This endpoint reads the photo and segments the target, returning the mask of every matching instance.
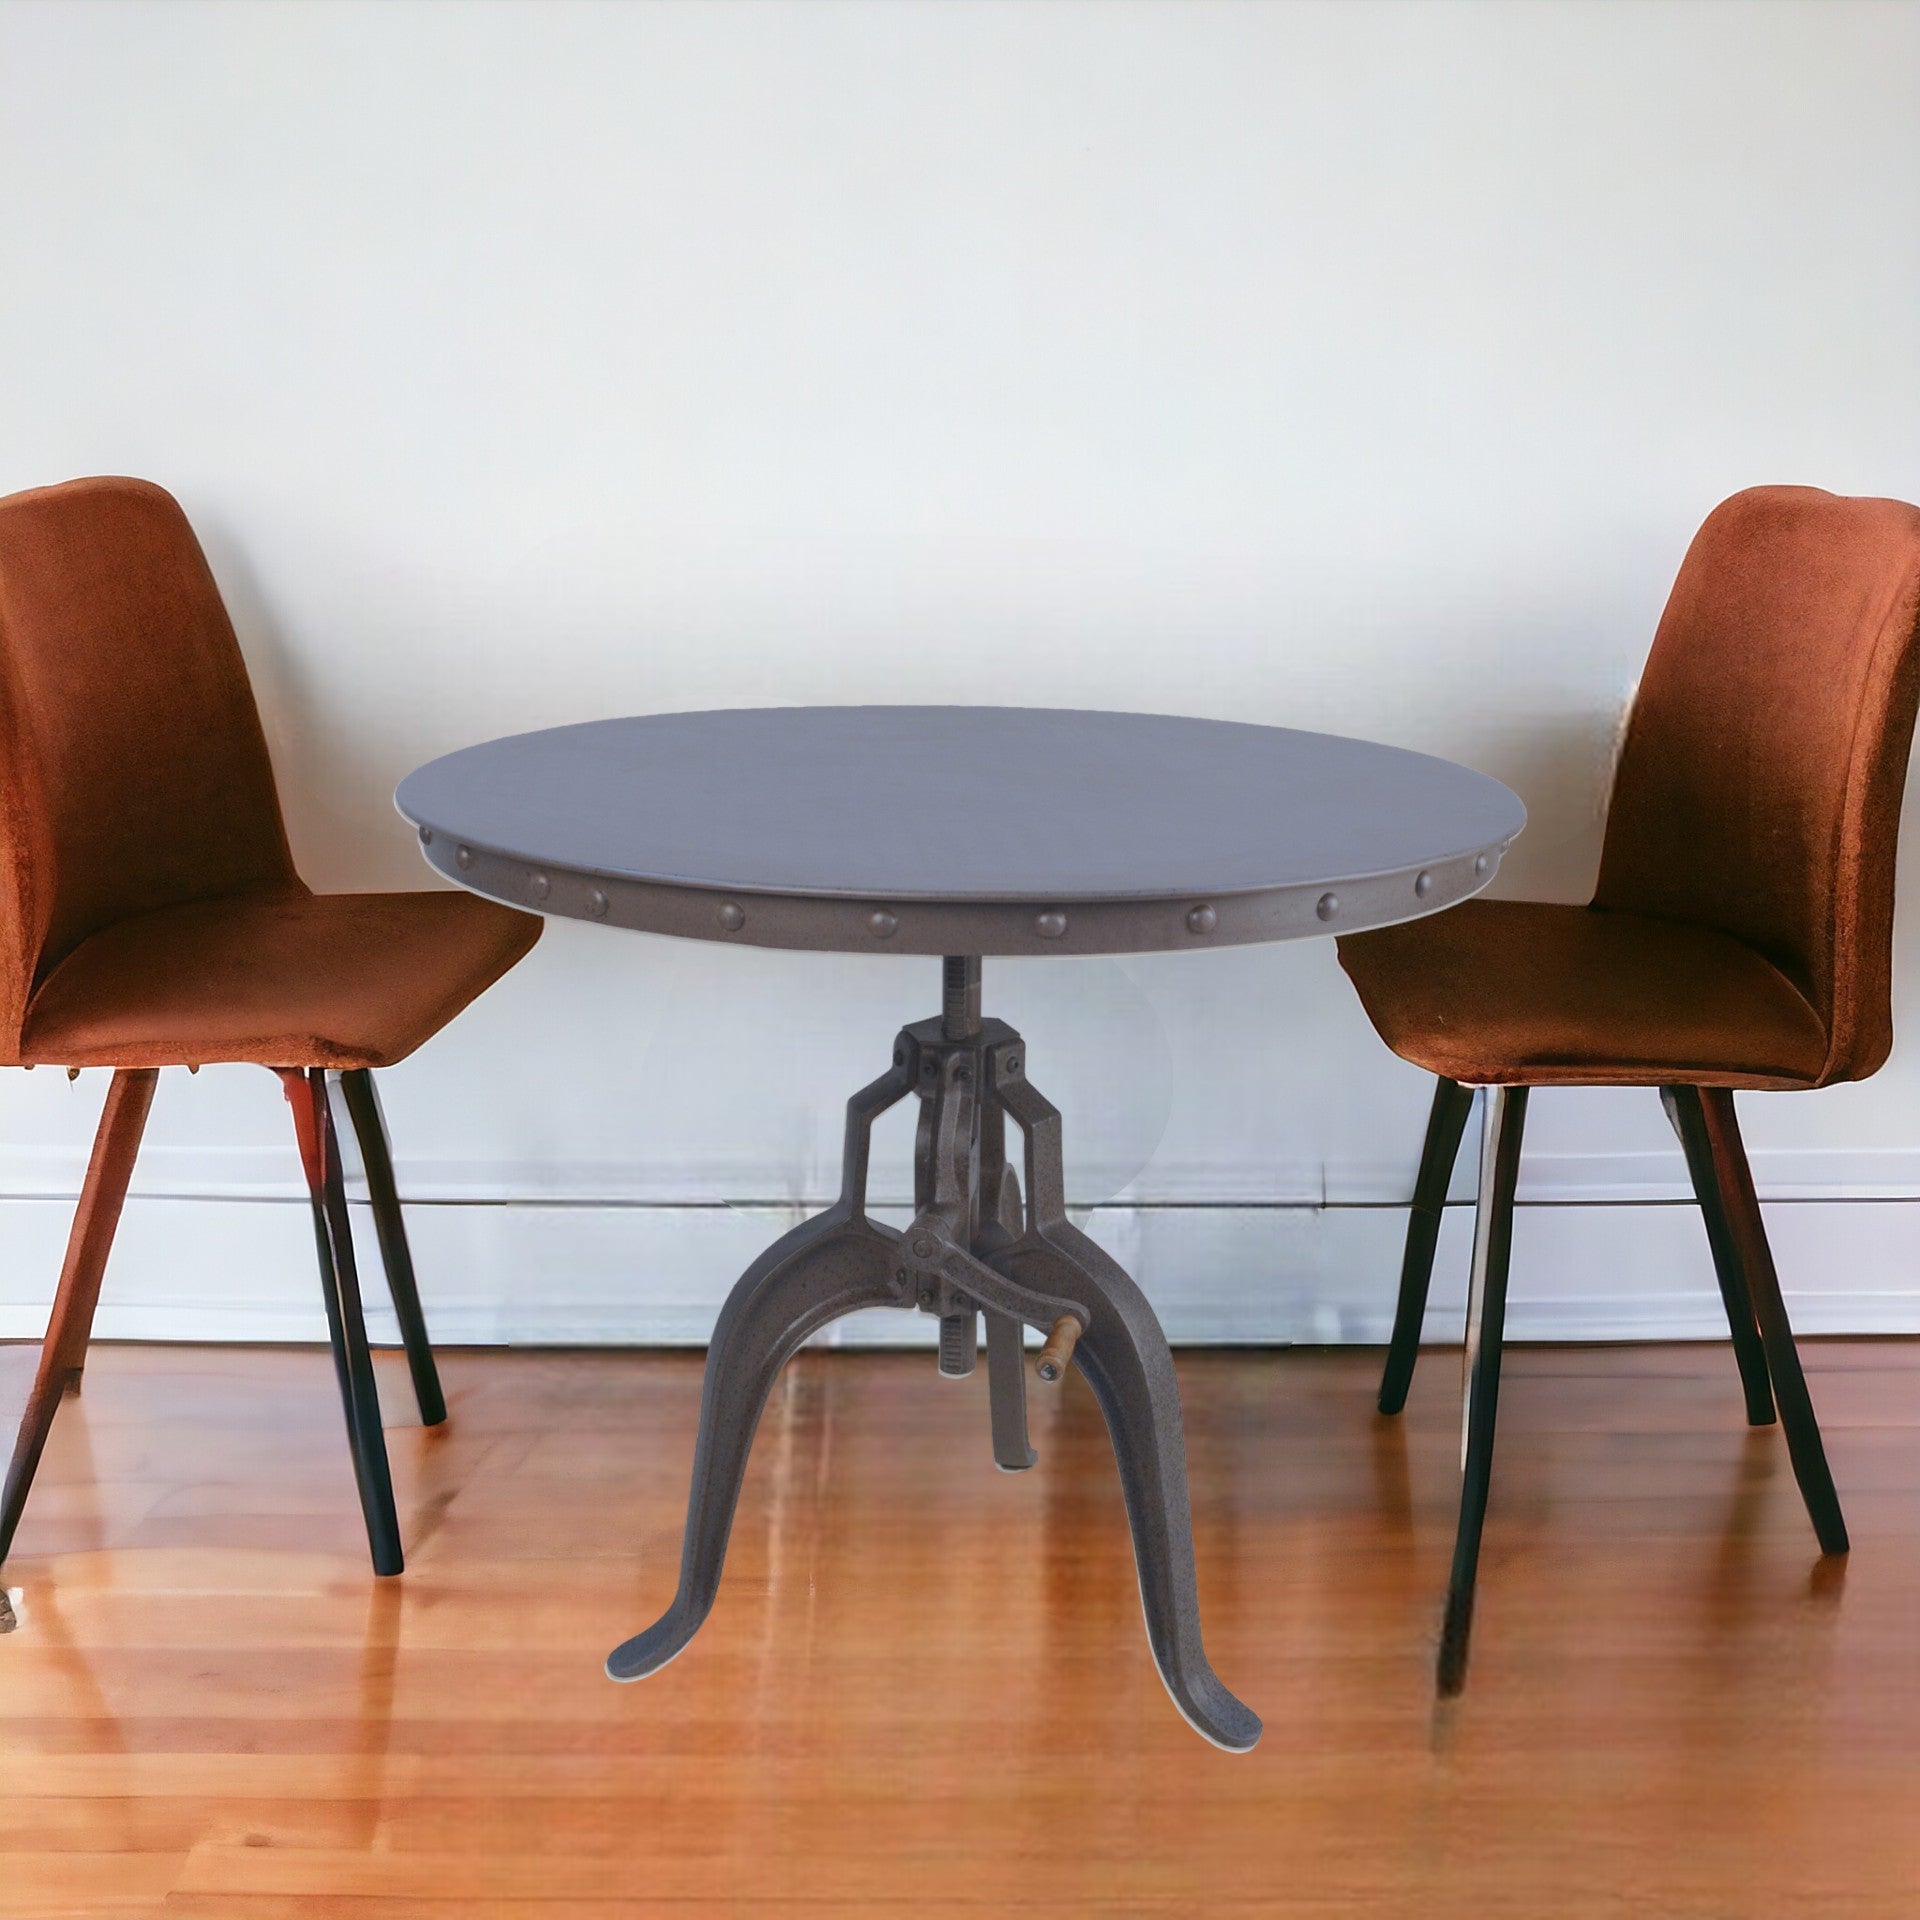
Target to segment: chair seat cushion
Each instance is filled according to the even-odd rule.
[[[1652,1085],[1683,1082],[1715,1086],[1801,1088],[1820,1082],[1829,1050],[1822,1022],[1796,988],[1762,956],[1726,934],[1704,927],[1591,907],[1474,900],[1432,917],[1339,940],[1339,956],[1379,1034],[1397,1054],[1434,1073],[1469,1083]]]
[[[323,895],[279,890],[182,904],[119,922],[83,941],[39,987],[28,1006],[21,1059],[30,1064],[145,1066],[247,1062],[276,1067],[383,1067],[412,1052],[529,951],[543,927],[539,919],[460,892]]]

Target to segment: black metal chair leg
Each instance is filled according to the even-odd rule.
[[[1513,1207],[1527,1099],[1525,1087],[1489,1087],[1484,1110],[1480,1184],[1466,1342],[1467,1392],[1464,1418],[1462,1502],[1436,1671],[1438,1691],[1444,1696],[1457,1695],[1465,1680],[1482,1532],[1489,1493],[1503,1343]]]
[[[284,1069],[281,1076],[292,1108],[310,1196],[329,1329],[358,1488],[375,1572],[382,1575],[399,1574],[404,1562],[374,1372],[364,1324],[342,1174],[340,1144],[333,1117],[326,1072]]]
[[[1775,1413],[1765,1353],[1756,1322],[1749,1283],[1721,1200],[1715,1175],[1713,1152],[1706,1130],[1699,1089],[1689,1084],[1661,1088],[1661,1101],[1683,1149],[1693,1190],[1703,1217],[1745,1399],[1748,1424],[1758,1427],[1774,1423]]]
[[[1391,1416],[1403,1409],[1418,1356],[1436,1247],[1449,1183],[1473,1097],[1472,1090],[1443,1076],[1437,1080],[1410,1210],[1394,1324],[1379,1391],[1378,1411]]]
[[[1795,1476],[1824,1554],[1844,1554],[1849,1547],[1847,1530],[1793,1338],[1736,1117],[1731,1089],[1701,1088],[1699,1095],[1717,1189],[1734,1244],[1748,1280],[1754,1311]]]
[[[364,1068],[340,1073],[338,1081],[363,1163],[378,1241],[423,1425],[434,1426],[446,1421],[446,1405],[420,1300],[402,1212],[392,1171],[389,1137],[373,1076]]]

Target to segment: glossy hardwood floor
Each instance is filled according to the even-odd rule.
[[[397,1582],[371,1578],[325,1352],[102,1347],[61,1415],[5,1580],[15,1619],[0,1645],[0,1911],[7,1914],[610,1920],[617,1914],[977,1915],[1654,1916],[1907,1920],[1920,1911],[1920,1343],[1810,1343],[1809,1370],[1856,1543],[1850,1563],[1819,1563],[1776,1430],[1749,1434],[1723,1348],[1513,1350],[1467,1696],[1436,1713],[1430,1671],[1457,1489],[1457,1355],[1427,1355],[1403,1423],[1373,1414],[1371,1351],[1182,1355],[1206,1623],[1215,1666],[1267,1721],[1252,1757],[1207,1749],[1174,1715],[1149,1664],[1111,1459],[1085,1387],[1035,1394],[1036,1471],[1003,1477],[989,1459],[984,1380],[941,1382],[930,1357],[807,1355],[787,1373],[763,1428],[718,1608],[673,1668],[632,1688],[602,1679],[605,1651],[656,1613],[672,1590],[700,1376],[697,1356],[458,1352],[445,1358],[451,1425],[389,1432],[411,1566]],[[34,1356],[0,1348],[0,1412],[12,1417]],[[403,1362],[380,1357],[389,1412],[409,1407]]]

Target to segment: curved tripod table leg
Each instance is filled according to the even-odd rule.
[[[719,1316],[709,1347],[690,1491],[679,1587],[671,1607],[652,1626],[618,1646],[605,1662],[612,1679],[634,1681],[660,1669],[681,1652],[704,1621],[716,1596],[746,1464],[765,1403],[781,1368],[815,1330],[861,1307],[901,1304],[901,1286],[895,1278],[897,1235],[868,1221],[864,1213],[871,1122],[906,1093],[911,1085],[897,1058],[895,1066],[848,1101],[841,1196],[834,1206],[775,1241],[737,1282]]]
[[[751,1444],[778,1372],[813,1332],[832,1320],[862,1308],[898,1304],[893,1237],[863,1220],[849,1220],[836,1208],[782,1237],[737,1283],[719,1317],[711,1342],[705,1375],[678,1592],[663,1617],[610,1653],[605,1670],[615,1680],[634,1681],[661,1668],[683,1651],[714,1603]]]
[[[1131,1532],[1147,1634],[1161,1678],[1176,1708],[1201,1737],[1230,1752],[1253,1748],[1263,1731],[1260,1718],[1222,1684],[1209,1664],[1202,1641],[1181,1413],[1172,1356],[1155,1314],[1133,1280],[1097,1245],[1069,1226],[1057,1226],[989,1260],[1016,1282],[1084,1304],[1088,1318],[1074,1354],[1103,1413],[1116,1457]]]

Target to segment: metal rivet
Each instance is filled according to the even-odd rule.
[[[890,938],[897,930],[897,918],[891,911],[879,910],[870,915],[868,924],[875,937],[882,939]]]
[[[457,848],[456,855],[456,861],[461,870],[469,869],[472,865],[474,856],[471,847],[463,845]]]
[[[418,830],[418,837],[423,846],[431,845],[434,837],[432,828],[422,825]]]
[[[918,1238],[912,1244],[912,1251],[916,1258],[924,1260],[932,1257],[935,1251],[935,1243],[928,1238]]]
[[[551,884],[548,876],[541,872],[532,876],[530,887],[531,893],[536,900],[544,901],[549,897]]]
[[[1062,912],[1056,910],[1041,913],[1034,922],[1036,932],[1041,938],[1056,939],[1063,936],[1067,929],[1067,916]]]
[[[1337,895],[1331,892],[1321,895],[1316,905],[1316,916],[1323,921],[1329,921],[1337,915],[1340,905]]]
[[[719,908],[717,918],[721,927],[728,932],[738,931],[744,926],[745,918],[744,910],[737,903],[727,902]]]
[[[1431,893],[1433,883],[1432,874],[1424,869],[1416,877],[1414,884],[1414,890],[1417,897],[1424,899]]]
[[[1019,1056],[1015,1054],[1006,1057],[1004,1064],[1007,1071],[1017,1073],[1021,1064]]]
[[[1217,913],[1210,905],[1200,905],[1190,910],[1186,917],[1186,924],[1189,931],[1196,935],[1210,934],[1217,927]]]
[[[594,889],[588,895],[586,901],[587,912],[592,917],[597,919],[605,916],[609,908],[608,898],[602,890]]]
[[[1474,870],[1476,877],[1483,877],[1488,870],[1489,864],[1488,857],[1483,853],[1475,859]]]

